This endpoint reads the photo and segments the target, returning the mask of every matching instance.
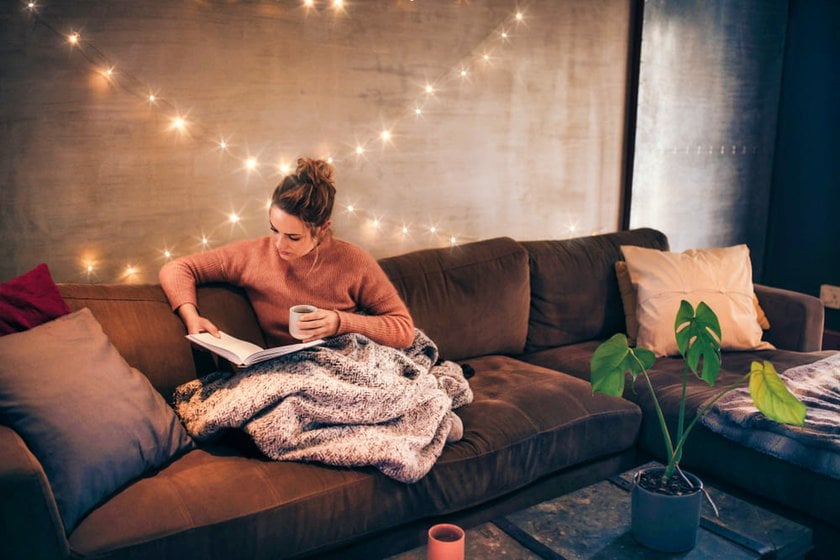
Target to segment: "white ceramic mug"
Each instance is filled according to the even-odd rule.
[[[464,530],[456,525],[450,524],[438,524],[431,527],[428,532],[427,560],[464,560],[465,554],[465,534]]]
[[[302,340],[308,337],[304,334],[298,328],[297,323],[302,316],[316,311],[317,307],[310,305],[296,305],[289,308],[289,331],[292,337]]]

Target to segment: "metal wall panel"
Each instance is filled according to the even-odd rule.
[[[674,250],[746,243],[750,246],[755,271],[759,274],[764,251],[788,4],[786,0],[649,0],[644,5],[637,120],[630,220],[631,227],[651,226],[666,232]]]

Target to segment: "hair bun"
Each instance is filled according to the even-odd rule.
[[[325,184],[334,188],[334,175],[335,171],[333,166],[324,160],[318,160],[310,158],[298,158],[297,165],[295,173],[301,182],[315,185],[320,184]]]

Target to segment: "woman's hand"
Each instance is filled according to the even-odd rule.
[[[199,315],[196,307],[192,304],[184,304],[177,310],[185,325],[189,334],[196,334],[206,331],[215,337],[220,338],[219,329],[209,320]]]
[[[303,342],[314,340],[331,336],[337,334],[340,321],[337,311],[332,310],[318,309],[315,311],[301,316],[298,325],[301,332],[304,335]]]

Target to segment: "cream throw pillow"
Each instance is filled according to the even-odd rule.
[[[674,331],[674,323],[681,299],[685,299],[695,307],[703,300],[718,316],[722,333],[722,350],[735,350],[772,349],[772,345],[761,340],[762,334],[753,300],[754,292],[748,246],[743,244],[731,247],[695,250],[675,253],[633,246],[621,246],[637,298],[636,315],[639,325],[637,344],[650,349],[658,356],[678,354]]]

